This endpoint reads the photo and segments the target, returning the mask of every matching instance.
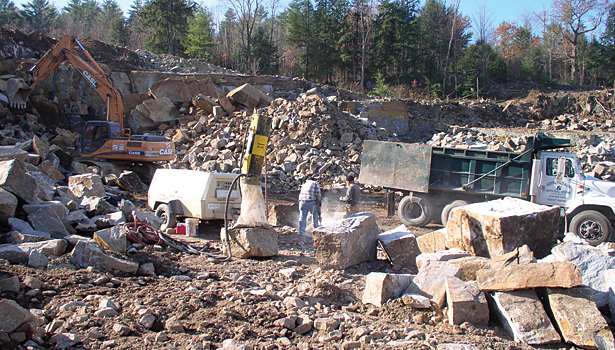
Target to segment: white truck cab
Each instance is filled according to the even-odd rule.
[[[530,193],[533,202],[548,205],[556,205],[564,208],[567,220],[567,231],[572,231],[594,245],[607,241],[612,231],[611,222],[615,220],[615,183],[598,179],[590,176],[583,176],[576,155],[566,152],[543,151],[533,163],[531,188]]]

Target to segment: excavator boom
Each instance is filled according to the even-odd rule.
[[[87,121],[81,136],[81,152],[88,157],[116,160],[125,160],[133,162],[153,162],[174,160],[175,154],[174,143],[162,136],[144,135],[131,135],[130,129],[123,128],[124,106],[121,93],[115,88],[111,80],[77,39],[72,36],[65,36],[36,63],[30,70],[33,80],[29,86],[21,79],[10,79],[7,86],[10,105],[15,108],[26,108],[26,100],[35,86],[48,77],[62,62],[67,61],[76,68],[106,102],[107,108],[106,121]],[[85,59],[78,53],[77,48],[85,55]]]

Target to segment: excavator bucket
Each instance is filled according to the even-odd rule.
[[[21,79],[15,78],[8,80],[7,86],[7,90],[9,102],[10,106],[14,108],[25,109],[26,107],[26,101],[31,92],[27,84]]]

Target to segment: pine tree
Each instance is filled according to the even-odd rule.
[[[0,26],[15,27],[17,26],[17,21],[19,18],[19,12],[14,2],[10,0],[0,0]]]
[[[152,33],[147,37],[146,45],[153,51],[157,53],[168,53],[172,55],[185,52],[181,41],[187,36],[188,26],[188,20],[192,15],[196,5],[186,0],[150,0],[145,3],[141,11],[140,16],[144,25],[152,28]]]
[[[185,45],[187,50],[185,52],[188,57],[210,62],[211,58],[211,52],[208,50],[215,45],[213,37],[213,23],[211,14],[206,8],[198,7],[195,11],[194,16],[189,19],[189,27]]]
[[[35,30],[47,34],[55,27],[57,16],[57,9],[46,0],[33,0],[23,6],[22,15],[24,19],[26,27],[31,30]]]
[[[281,19],[284,24],[287,35],[287,40],[302,50],[302,52],[300,56],[304,71],[303,76],[306,79],[310,79],[312,76],[311,72],[315,59],[314,59],[316,48],[317,39],[315,35],[315,25],[314,20],[315,12],[312,4],[310,0],[293,0],[285,11],[281,15]]]

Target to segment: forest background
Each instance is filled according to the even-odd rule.
[[[615,0],[553,0],[551,6],[540,12],[525,11],[517,21],[494,23],[485,3],[473,14],[464,14],[459,11],[459,0],[453,0],[449,5],[441,0],[383,0],[293,0],[283,9],[279,0],[225,0],[225,12],[216,21],[209,8],[187,0],[135,0],[125,14],[115,0],[69,0],[65,7],[58,8],[47,0],[33,0],[18,6],[13,0],[0,0],[0,26],[25,32],[37,31],[55,37],[73,35],[79,38],[88,37],[111,44],[200,60],[248,74],[277,75],[296,77],[380,96],[399,98],[463,98],[496,97],[504,91],[519,88],[554,88],[615,87]]]

